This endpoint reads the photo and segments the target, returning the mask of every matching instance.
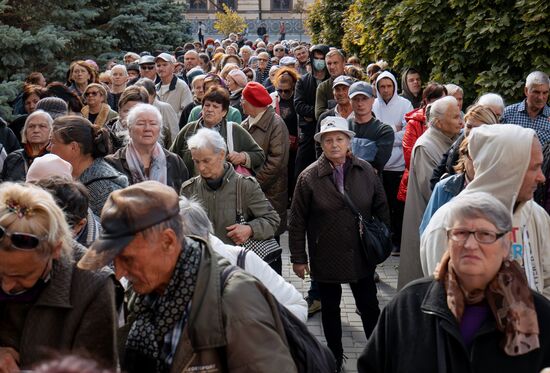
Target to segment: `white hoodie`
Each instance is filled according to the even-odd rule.
[[[510,258],[517,261],[524,268],[529,285],[533,289],[550,298],[550,218],[544,209],[532,200],[520,204],[514,209],[519,191],[530,162],[532,142],[536,135],[533,130],[514,125],[503,125],[483,126],[473,130],[469,139],[469,153],[472,157],[476,174],[474,180],[458,195],[462,196],[474,192],[483,192],[491,194],[509,208],[513,218],[513,228],[509,235],[511,241]],[[423,273],[427,276],[433,274],[435,268],[447,246],[447,239],[445,230],[448,211],[452,205],[452,201],[439,209],[433,216],[421,237],[420,252]]]
[[[383,71],[378,77],[375,87],[376,91],[378,83],[382,78],[388,78],[392,80],[394,88],[394,93],[388,104],[383,100],[378,93],[376,98],[373,104],[372,111],[377,119],[384,123],[389,125],[393,128],[395,135],[392,151],[390,158],[386,164],[383,170],[394,171],[404,171],[405,165],[402,148],[402,140],[405,132],[404,123],[404,115],[414,109],[410,101],[398,95],[397,90],[397,83],[395,77],[389,71]],[[397,131],[398,126],[402,129]]]

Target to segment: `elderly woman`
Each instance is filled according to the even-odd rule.
[[[226,80],[230,93],[230,105],[238,110],[243,118],[246,117],[243,111],[241,103],[242,92],[248,82],[247,77],[244,72],[238,69],[234,69],[229,72],[227,76]]]
[[[22,138],[23,148],[12,152],[8,155],[4,162],[4,166],[2,170],[1,180],[6,181],[24,181],[27,171],[34,159],[47,153],[47,144],[48,146],[53,120],[49,114],[41,110],[37,110],[27,117],[22,133]]]
[[[83,117],[87,119],[95,125],[101,127],[117,117],[118,113],[115,111],[106,103],[108,94],[105,88],[100,83],[93,83],[87,86],[83,94],[87,104],[81,110]]]
[[[280,218],[265,196],[256,180],[250,177],[243,177],[236,173],[231,163],[226,161],[227,154],[227,148],[224,138],[217,131],[206,128],[201,128],[192,136],[188,140],[188,148],[199,175],[185,182],[181,189],[181,194],[189,198],[193,196],[199,200],[206,209],[208,216],[214,227],[214,235],[221,239],[224,243],[241,245],[250,238],[257,240],[266,240],[273,236],[280,222]],[[248,224],[240,224],[236,222],[237,208],[237,192],[241,197],[242,214]],[[240,183],[240,190],[236,189]]]
[[[69,76],[68,80],[69,84],[69,88],[81,98],[83,94],[88,85],[92,83],[97,83],[96,71],[92,67],[91,65],[84,61],[81,60],[71,63],[68,74]]]
[[[340,311],[341,283],[349,283],[358,309],[360,313],[365,335],[369,337],[376,323],[379,313],[374,274],[376,264],[368,261],[362,250],[357,220],[356,216],[347,203],[343,194],[347,194],[365,218],[376,216],[389,225],[389,212],[382,184],[369,163],[354,156],[350,150],[351,139],[356,134],[348,129],[348,121],[340,117],[327,117],[321,122],[321,131],[314,136],[315,141],[320,142],[323,152],[317,161],[301,173],[298,179],[290,211],[289,226],[289,240],[293,269],[297,276],[303,279],[307,271],[318,284],[322,306],[322,323],[328,346],[336,359],[338,370],[343,364],[342,332]],[[306,236],[308,249],[306,253]]]
[[[500,120],[503,114],[505,106],[503,98],[499,95],[495,93],[486,93],[479,97],[476,104],[487,106],[492,110],[496,117]]]
[[[29,184],[3,183],[0,188],[0,369],[4,372],[17,372],[21,369],[31,369],[32,365],[50,356],[50,351],[79,352],[115,367],[117,363],[116,342],[116,320],[114,288],[114,278],[111,271],[106,269],[95,273],[78,270],[74,264],[84,252],[72,250],[71,233],[62,211],[48,192]]]
[[[468,108],[468,110],[464,118],[464,131],[457,139],[450,148],[443,156],[440,162],[433,172],[430,182],[430,187],[434,190],[436,183],[437,183],[444,178],[455,174],[455,167],[457,164],[460,156],[459,151],[464,138],[468,136],[472,128],[475,128],[485,124],[491,125],[499,123],[499,120],[490,107],[482,105],[476,104]]]
[[[202,114],[202,118],[196,121],[188,123],[180,132],[170,148],[171,151],[179,155],[184,161],[191,176],[196,175],[196,171],[190,150],[187,143],[189,138],[195,134],[199,129],[204,127],[213,129],[220,133],[224,140],[228,142],[228,128],[231,127],[231,132],[230,134],[233,145],[233,149],[225,153],[229,162],[231,162],[235,167],[240,165],[252,170],[256,171],[263,165],[265,158],[264,152],[247,131],[238,124],[226,118],[228,112],[231,108],[229,105],[229,95],[226,89],[216,86],[209,89],[203,98]]]
[[[413,282],[399,293],[384,309],[374,332],[358,362],[359,372],[392,372],[421,371],[426,373],[448,372],[539,372],[550,365],[550,303],[541,295],[529,289],[523,271],[517,263],[508,259],[512,226],[510,211],[499,200],[486,193],[474,193],[454,199],[446,225],[447,249],[435,273],[435,279],[429,278]]]
[[[202,74],[195,76],[191,84],[191,89],[193,96],[193,102],[189,103],[183,110],[181,115],[179,119],[179,128],[180,130],[187,124],[192,110],[197,106],[201,106],[203,97],[205,92],[203,87],[206,74]]]
[[[444,154],[450,147],[459,135],[463,123],[456,99],[452,96],[446,96],[436,101],[428,106],[429,115],[428,122],[429,128],[416,142],[411,155],[410,168],[404,214],[401,247],[401,262],[399,270],[398,287],[401,288],[409,282],[422,276],[419,253],[420,238],[418,229],[431,194],[429,182],[434,169],[440,162]]]
[[[179,193],[182,184],[189,178],[187,168],[179,156],[164,149],[159,143],[162,125],[162,117],[159,110],[151,104],[138,104],[129,111],[127,120],[130,138],[129,143],[114,154],[105,158],[113,167],[127,176],[130,184],[133,184],[148,180],[155,180],[172,187]]]
[[[109,154],[111,146],[108,129],[95,127],[87,119],[76,116],[65,116],[56,119],[53,124],[53,130],[51,135],[49,148],[50,152],[58,156],[71,164],[73,168],[72,173],[73,178],[85,185],[88,190],[90,207],[96,216],[100,216],[102,208],[111,192],[128,186],[128,179],[105,161],[104,157]]]

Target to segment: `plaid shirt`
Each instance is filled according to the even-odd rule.
[[[504,111],[501,121],[502,123],[506,123],[519,125],[525,128],[530,128],[535,130],[540,141],[543,146],[550,141],[550,105],[545,105],[544,109],[539,113],[535,119],[532,119],[528,114],[526,107],[526,100],[521,101],[523,102],[507,106]]]

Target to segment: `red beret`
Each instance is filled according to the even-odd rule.
[[[268,92],[263,85],[257,82],[249,82],[243,90],[242,95],[247,102],[256,107],[266,107],[272,103],[272,99]]]

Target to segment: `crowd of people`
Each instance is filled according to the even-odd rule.
[[[473,90],[450,82],[422,82],[426,73],[409,66],[398,75],[384,60],[361,66],[361,61],[337,48],[284,39],[285,29],[280,29],[281,40],[273,43],[264,38],[253,41],[235,33],[223,40],[204,39],[166,51],[133,51],[100,67],[93,59],[72,61],[65,82],[47,82],[47,72],[31,72],[13,105],[14,121],[0,120],[0,373],[34,368],[38,372],[108,371],[143,372],[299,372],[276,300],[301,322],[320,311],[323,330],[338,373],[345,367],[340,304],[343,284],[350,285],[367,341],[357,365],[360,372],[540,371],[550,365],[550,184],[550,137],[549,76],[543,71],[526,72],[523,101],[507,105],[497,92],[489,92],[465,104],[463,92]],[[392,230],[392,255],[399,256],[398,295],[381,311],[378,304],[376,263],[364,253],[359,220],[375,218]],[[287,231],[293,272],[302,279],[311,274],[311,286],[305,299],[282,275],[281,235]],[[70,355],[43,363],[57,354],[84,354],[89,360]],[[242,268],[225,278],[234,265]]]

